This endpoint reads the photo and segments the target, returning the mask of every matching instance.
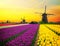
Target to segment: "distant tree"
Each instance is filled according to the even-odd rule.
[[[59,22],[55,22],[58,24],[60,24],[60,20]]]
[[[38,24],[38,22],[33,21],[28,24]]]

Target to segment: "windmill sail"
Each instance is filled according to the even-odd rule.
[[[46,4],[45,6],[45,14],[46,12]]]

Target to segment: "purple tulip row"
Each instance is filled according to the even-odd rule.
[[[36,32],[39,30],[37,30],[38,28],[38,24],[32,24],[30,29],[26,32],[20,36],[19,36],[13,40],[12,40],[7,43],[6,42],[6,46],[31,46],[32,42],[32,39],[33,41],[35,34],[36,36]]]
[[[19,26],[8,28],[0,29],[0,38],[1,36],[0,40],[4,40],[10,37],[23,31],[32,26],[30,25],[25,25],[23,26]]]

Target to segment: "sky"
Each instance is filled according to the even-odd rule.
[[[10,20],[8,21],[15,22],[19,22],[23,20],[21,19],[24,19],[28,22],[35,21],[39,22],[37,21],[42,21],[42,17],[41,14],[37,14],[34,12],[44,13],[44,8],[46,4],[47,8],[47,13],[51,14],[55,14],[53,15],[48,15],[47,18],[48,16],[48,21],[51,22],[59,22],[60,20],[60,0],[0,0],[0,22]]]

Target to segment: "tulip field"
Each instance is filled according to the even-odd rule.
[[[60,46],[60,25],[50,24],[41,24],[39,28],[38,34],[36,40],[35,45],[33,46]]]
[[[25,24],[25,25],[17,25],[17,26],[15,25],[15,26],[11,26],[9,27],[9,26],[5,26],[5,27],[3,26],[0,27],[0,46],[60,46],[60,25],[59,24]],[[4,27],[4,28],[3,27]],[[6,27],[6,28],[5,28]]]

